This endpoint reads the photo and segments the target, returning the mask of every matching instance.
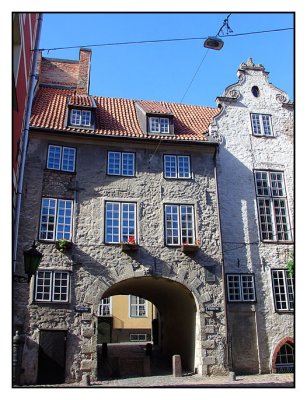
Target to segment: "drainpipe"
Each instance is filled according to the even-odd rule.
[[[227,355],[227,365],[230,371],[232,370],[232,355],[229,350],[228,327],[228,321],[227,304],[226,293],[225,272],[224,257],[223,242],[223,238],[221,226],[221,222],[219,202],[219,191],[218,187],[217,168],[217,159],[218,147],[216,147],[215,152],[213,157],[214,163],[214,173],[216,185],[217,208],[218,214],[218,221],[220,240],[221,251],[222,257],[221,261],[222,273],[223,289],[223,294],[225,314],[226,343]]]
[[[14,226],[13,237],[13,272],[17,271],[16,270],[16,266],[17,250],[19,227],[21,205],[24,175],[26,156],[28,144],[30,119],[35,86],[37,77],[36,73],[36,69],[39,51],[39,43],[41,34],[41,30],[43,17],[42,13],[39,12],[37,29],[36,33],[35,44],[33,52],[33,57],[32,61],[30,78],[29,83],[29,87],[27,100],[24,126],[23,135],[23,143],[21,157],[21,162],[19,172],[18,186],[17,191],[16,206]]]

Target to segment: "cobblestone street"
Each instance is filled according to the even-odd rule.
[[[276,388],[282,388],[286,387],[290,388],[294,388],[294,374],[264,374],[262,375],[251,375],[237,376],[235,380],[228,376],[215,376],[207,377],[196,375],[190,375],[179,377],[174,377],[170,375],[117,379],[91,382],[89,386],[86,386],[82,383],[55,385],[44,385],[42,386],[34,385],[30,387],[46,387],[50,388],[54,387],[89,388],[165,388],[191,388],[195,387],[202,388],[202,387],[206,388],[237,388],[241,387],[250,388],[256,387],[263,388],[275,387]]]

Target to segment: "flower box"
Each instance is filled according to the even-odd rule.
[[[181,247],[181,251],[185,253],[194,253],[198,251],[200,247],[199,244],[182,244]]]
[[[128,243],[121,243],[121,250],[124,251],[136,251],[138,249],[139,245],[136,243],[132,243],[126,242]]]

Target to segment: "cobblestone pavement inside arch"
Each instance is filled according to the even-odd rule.
[[[264,387],[262,388],[271,387],[279,388],[288,387],[294,387],[294,374],[264,374],[262,375],[251,375],[237,376],[234,381],[230,376],[212,376],[208,377],[196,375],[190,375],[179,377],[173,377],[172,375],[168,375],[128,378],[107,380],[91,382],[89,386],[85,386],[83,382],[69,384],[53,385],[31,385],[31,387],[70,387],[79,388],[83,387],[92,388],[117,388],[121,387],[132,388],[164,388],[171,387],[175,388],[186,387],[209,387],[213,388],[226,387],[247,387]]]

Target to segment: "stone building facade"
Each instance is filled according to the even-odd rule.
[[[175,354],[181,355],[183,369],[201,374],[226,374],[229,368],[224,284],[216,178],[216,154],[218,142],[208,136],[209,123],[219,110],[206,107],[190,106],[181,104],[104,98],[89,95],[83,91],[88,87],[90,51],[81,49],[79,64],[49,59],[40,59],[40,85],[34,101],[24,187],[17,269],[14,287],[14,326],[24,337],[21,377],[22,384],[79,381],[85,373],[93,380],[98,377],[97,332],[97,310],[102,298],[116,295],[131,294],[147,299],[155,305],[159,312],[159,350],[168,360]],[[35,240],[43,257],[37,273],[28,284],[24,277],[23,250]],[[60,247],[63,243],[69,245],[67,249]],[[47,73],[52,70],[52,80]]]
[[[294,333],[293,328],[294,291],[293,278],[288,276],[287,265],[293,254],[294,171],[293,136],[293,105],[285,93],[268,82],[268,73],[262,65],[254,64],[250,58],[247,63],[241,63],[238,72],[238,82],[228,87],[222,96],[216,99],[221,111],[211,124],[210,133],[220,142],[217,165],[225,279],[227,298],[229,343],[232,351],[230,364],[235,371],[241,372],[263,373],[293,370]]]
[[[293,345],[293,285],[286,266],[293,248],[293,107],[285,93],[268,83],[265,68],[250,61],[239,67],[239,81],[226,89],[224,95],[218,98],[218,109],[172,103],[106,98],[88,95],[91,51],[81,48],[79,61],[41,58],[39,62],[39,86],[33,106],[22,206],[17,268],[14,281],[14,327],[24,338],[20,383],[24,384],[80,381],[85,373],[93,380],[99,375],[100,355],[97,346],[97,310],[103,298],[119,295],[135,295],[152,302],[159,312],[159,350],[169,361],[175,353],[181,356],[183,369],[201,374],[226,374],[230,370],[240,373],[262,373],[291,368]],[[24,273],[23,252],[34,240],[43,257],[36,275],[28,283]]]

